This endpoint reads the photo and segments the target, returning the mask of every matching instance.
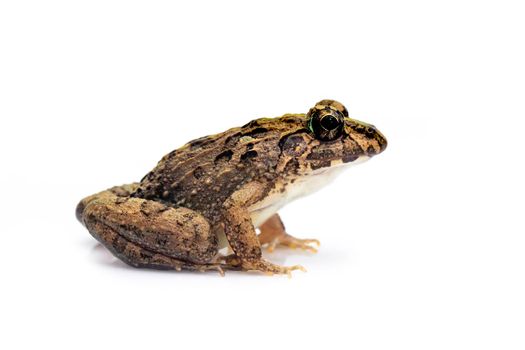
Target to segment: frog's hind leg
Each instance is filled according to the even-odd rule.
[[[311,245],[319,246],[320,242],[316,239],[298,239],[286,233],[284,225],[278,214],[275,214],[271,217],[259,227],[261,232],[258,237],[261,245],[265,246],[270,253],[278,246],[285,246],[293,249],[297,248],[309,251],[314,253],[318,250]]]
[[[184,269],[204,271],[209,270],[215,270],[223,274],[222,266],[214,261],[217,251],[217,239],[211,231],[207,222],[200,214],[185,208],[173,208],[157,202],[138,198],[130,198],[129,196],[137,185],[133,184],[113,188],[87,198],[80,202],[77,208],[77,217],[85,225],[89,232],[117,257],[131,266],[161,269],[170,269],[179,270]]]
[[[126,184],[121,186],[116,186],[106,190],[93,195],[87,197],[81,200],[78,204],[76,208],[76,216],[79,222],[84,224],[83,219],[83,215],[85,207],[90,203],[96,200],[101,200],[122,197],[120,198],[128,197],[139,187],[139,183],[134,183],[130,184]]]

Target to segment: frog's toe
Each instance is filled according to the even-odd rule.
[[[287,266],[282,266],[275,264],[263,259],[259,260],[242,260],[242,269],[245,271],[254,271],[261,272],[267,275],[276,275],[274,274],[292,276],[292,271],[299,270],[305,272],[307,271],[303,266],[299,265]]]
[[[317,249],[320,245],[320,241],[316,239],[299,239],[289,235],[286,235],[277,237],[270,242],[266,247],[267,251],[272,252],[274,251],[276,247],[281,246],[286,247],[292,249],[299,249],[311,252],[312,253],[317,253]]]
[[[279,272],[265,272],[270,275],[277,274],[287,275],[288,279],[292,277],[292,272],[298,270],[303,272],[307,272],[307,270],[301,265],[294,265],[292,266],[287,267],[285,266],[280,266]]]
[[[291,278],[292,276],[292,271],[298,270],[303,272],[307,272],[307,270],[301,265],[293,265],[295,266],[288,267],[284,267],[285,271],[286,275],[287,273],[288,278]]]

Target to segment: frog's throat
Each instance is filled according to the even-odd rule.
[[[355,165],[360,164],[371,158],[368,156],[362,156],[352,162],[344,163],[341,161],[333,161],[335,165],[315,170],[305,175],[299,176],[293,183],[290,181],[284,182],[284,181],[276,183],[275,187],[271,190],[267,197],[249,208],[252,221],[255,227],[258,227],[287,204],[297,199],[314,193],[332,182],[339,175],[345,170]]]

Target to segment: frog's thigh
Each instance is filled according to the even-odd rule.
[[[172,268],[178,268],[180,262],[184,262],[184,266],[194,264],[209,264],[217,254],[218,247],[217,238],[212,232],[208,223],[202,215],[189,209],[181,208],[175,209],[154,201],[135,198],[119,197],[108,190],[91,198],[85,205],[80,215],[83,222],[93,236],[99,240],[119,258],[134,266],[142,266]]]
[[[112,228],[96,220],[87,220],[86,226],[91,234],[98,240],[119,259],[128,264],[135,267],[145,267],[163,269],[173,269],[180,270],[183,268],[189,268],[184,261],[176,259],[160,254],[155,253],[127,240],[120,235]]]

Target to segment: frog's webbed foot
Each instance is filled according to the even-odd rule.
[[[270,252],[274,251],[276,247],[281,246],[287,247],[293,249],[302,249],[314,253],[318,252],[315,246],[320,247],[320,242],[316,239],[302,239],[296,238],[286,233],[284,226],[278,214],[274,214],[273,216],[260,226],[261,233],[258,237],[261,244],[264,247]]]

